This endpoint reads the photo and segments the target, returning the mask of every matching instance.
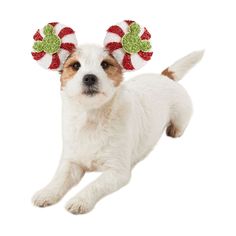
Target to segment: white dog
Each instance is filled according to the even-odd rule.
[[[202,58],[203,51],[195,52],[181,59],[160,74],[143,74],[123,83],[122,69],[114,57],[110,55],[104,48],[92,45],[85,45],[69,56],[64,64],[61,76],[61,91],[63,107],[63,151],[59,166],[53,179],[47,186],[34,195],[33,202],[36,206],[45,207],[56,203],[65,195],[67,191],[79,182],[86,171],[98,171],[102,172],[101,176],[81,191],[67,203],[66,209],[74,214],[79,214],[89,212],[101,198],[117,190],[129,182],[132,169],[136,163],[145,158],[155,145],[165,129],[168,136],[175,137],[181,136],[189,122],[192,111],[191,101],[185,89],[176,82],[182,78],[186,72]]]

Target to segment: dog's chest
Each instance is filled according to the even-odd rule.
[[[106,160],[104,153],[104,149],[107,149],[108,141],[108,134],[109,132],[108,127],[99,123],[86,120],[84,121],[76,122],[72,122],[65,131],[66,131],[66,138],[64,139],[65,143],[65,152],[66,158],[69,158],[78,163],[87,171],[103,170],[105,166]]]

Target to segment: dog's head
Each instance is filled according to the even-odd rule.
[[[61,75],[61,87],[63,94],[76,100],[86,109],[91,109],[98,108],[110,100],[114,95],[123,79],[123,72],[138,69],[144,65],[152,57],[151,46],[149,40],[151,36],[147,29],[138,25],[133,21],[124,21],[119,24],[111,26],[108,30],[104,42],[104,47],[100,47],[95,45],[89,45],[77,46],[77,41],[72,29],[55,22],[47,24],[42,30],[38,30],[34,36],[35,42],[33,46],[34,51],[32,52],[33,58],[39,62],[44,68],[60,71]]]
[[[69,56],[63,65],[61,73],[61,87],[63,91],[67,96],[71,97],[78,98],[78,102],[86,108],[98,108],[112,98],[116,90],[119,86],[123,79],[122,68],[115,58],[105,49],[101,47],[94,45],[84,45],[77,49],[71,54]]]

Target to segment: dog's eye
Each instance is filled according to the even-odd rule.
[[[81,66],[82,65],[78,62],[74,62],[76,63],[71,64],[72,69],[76,71],[78,71]]]
[[[104,70],[108,69],[111,65],[112,64],[107,63],[109,62],[103,61],[102,60],[101,65]]]

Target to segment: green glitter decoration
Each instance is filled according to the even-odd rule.
[[[43,51],[47,53],[52,54],[57,53],[60,48],[61,42],[60,38],[56,35],[55,34],[54,30],[52,25],[49,24],[44,27],[43,32],[45,36],[43,40],[41,41],[36,41],[33,46],[33,49],[37,52],[41,52]]]
[[[141,26],[134,22],[129,27],[128,33],[123,36],[121,41],[124,51],[131,54],[133,53],[137,53],[140,51],[146,52],[150,50],[151,48],[151,46],[150,42],[146,40],[142,40],[139,36],[140,31],[141,31],[140,27]]]

